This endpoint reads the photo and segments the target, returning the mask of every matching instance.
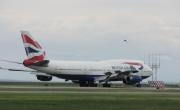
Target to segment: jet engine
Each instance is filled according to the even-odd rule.
[[[123,83],[128,84],[134,84],[138,83],[142,81],[142,77],[140,76],[134,75],[136,76],[129,76],[123,79]]]
[[[41,81],[51,81],[52,80],[52,76],[39,75],[36,75],[37,79]]]

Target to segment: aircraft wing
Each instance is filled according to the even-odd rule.
[[[107,75],[95,78],[95,81],[97,81],[103,82],[110,81],[108,80],[112,77],[116,77],[117,75],[118,74],[114,74],[110,75]]]
[[[121,77],[125,76],[129,76],[130,74],[139,72],[135,67],[131,66],[129,67],[132,69],[124,71],[119,70],[115,70],[112,74],[112,72],[108,72],[104,73],[105,75],[106,76],[102,76],[95,79],[97,81],[104,82],[108,81],[113,78]]]
[[[123,71],[119,70],[117,70],[114,72],[120,75],[129,75],[131,73],[135,73],[139,72],[135,67],[131,66],[130,65],[130,70]]]

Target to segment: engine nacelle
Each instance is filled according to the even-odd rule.
[[[142,81],[142,77],[140,76],[129,76],[125,79],[123,79],[123,83],[128,84],[134,84],[138,83]]]
[[[41,81],[51,81],[52,80],[52,76],[46,76],[40,75],[36,75],[37,79]]]

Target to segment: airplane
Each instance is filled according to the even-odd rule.
[[[30,69],[30,70],[13,69],[0,67],[0,69],[11,71],[31,72],[31,73],[35,74],[38,80],[43,81],[51,81],[53,77],[57,77],[63,79],[67,81],[72,81],[73,83],[77,83],[82,87],[97,87],[98,83],[102,84],[104,88],[105,87],[109,87],[112,85],[108,82],[115,81],[121,81],[125,84],[130,85],[136,85],[137,87],[141,87],[141,86],[140,82],[145,79],[151,76],[152,74],[152,69],[147,65],[142,62],[144,61],[134,60],[127,60],[119,59],[115,60],[93,61],[70,61],[60,60],[60,61],[48,59],[45,51],[37,41],[32,37],[28,31],[21,31],[21,35],[27,57],[22,63],[5,60],[5,61],[18,64],[21,64]]]

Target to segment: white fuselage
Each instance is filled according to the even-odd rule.
[[[97,61],[56,61],[50,60],[49,65],[44,67],[34,66],[30,66],[29,68],[37,70],[40,72],[45,73],[49,75],[56,76],[64,79],[71,80],[94,80],[100,77],[106,76],[106,74],[104,74],[109,72],[115,75],[116,75],[115,71],[121,70],[120,71],[122,72],[130,70],[130,65],[128,64],[123,63],[126,62],[137,62],[142,64],[143,68],[136,73],[132,73],[132,75],[137,75],[143,77],[141,78],[146,78],[152,75],[152,71],[151,68],[150,68],[142,62],[141,61],[127,60],[115,60]],[[136,66],[134,67],[138,68],[140,67]],[[121,80],[120,78],[119,80]]]

